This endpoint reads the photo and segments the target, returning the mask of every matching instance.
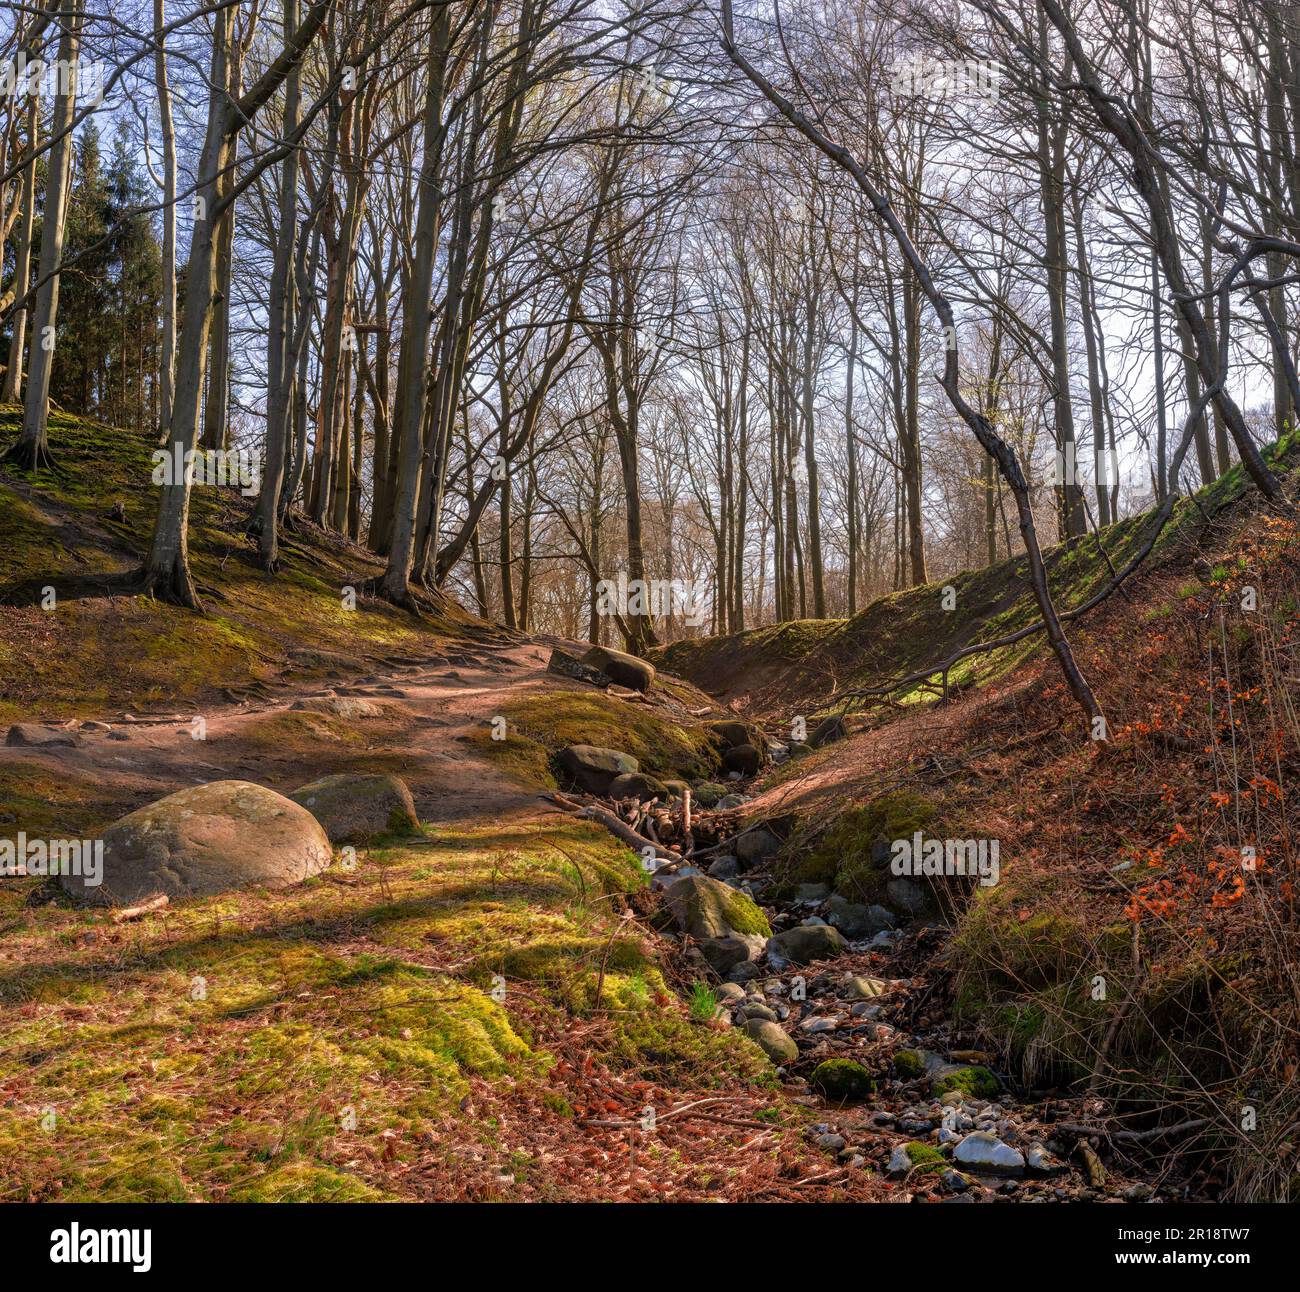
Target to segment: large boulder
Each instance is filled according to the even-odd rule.
[[[205,896],[257,884],[274,889],[287,888],[324,870],[331,862],[331,845],[320,823],[304,807],[267,788],[243,781],[221,781],[182,790],[124,817],[104,831],[102,884],[89,887],[82,876],[61,876],[61,884],[76,900],[99,905],[132,905],[163,895],[173,898]]]
[[[762,912],[748,896],[715,879],[702,875],[687,875],[675,881],[665,889],[665,902],[678,928],[684,933],[698,939],[724,939],[737,935],[770,936],[770,929]]]
[[[788,929],[769,940],[768,947],[769,956],[775,961],[788,963],[798,966],[805,966],[815,961],[829,959],[839,955],[847,948],[847,942],[838,930],[828,925],[802,925]]]
[[[603,688],[610,684],[611,679],[599,669],[585,664],[580,657],[568,653],[559,648],[554,648],[548,663],[547,672]]]
[[[615,800],[630,799],[644,800],[651,799],[666,800],[672,796],[669,787],[663,782],[645,773],[637,771],[620,774],[612,781],[607,792],[608,797]]]
[[[601,747],[581,744],[567,747],[558,753],[556,761],[561,771],[582,790],[597,795],[606,795],[617,777],[639,771],[639,764],[636,758],[623,752]]]
[[[647,662],[635,656],[605,647],[595,646],[582,657],[582,663],[604,674],[615,683],[633,690],[648,692],[653,684],[656,674],[655,668]]]
[[[390,774],[337,774],[315,781],[294,792],[289,798],[307,809],[321,824],[333,844],[358,844],[388,833],[408,833],[418,828],[419,823],[410,789],[400,778]]]

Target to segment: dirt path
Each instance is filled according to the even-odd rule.
[[[276,684],[274,694],[265,699],[226,702],[161,716],[118,713],[98,722],[59,724],[51,729],[75,738],[75,745],[21,745],[0,748],[0,772],[19,762],[58,777],[94,784],[100,796],[124,811],[190,785],[223,779],[248,780],[283,791],[336,771],[354,770],[364,763],[396,762],[412,790],[421,819],[432,824],[524,810],[538,799],[507,779],[466,738],[485,727],[510,697],[566,684],[545,671],[552,643],[532,641],[505,645],[453,644],[421,661],[391,665],[352,679]],[[378,711],[371,716],[323,715],[341,740],[318,739],[274,719],[297,712],[295,704],[361,700]]]

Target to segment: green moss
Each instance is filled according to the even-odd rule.
[[[925,1075],[926,1069],[924,1059],[918,1051],[911,1049],[904,1049],[896,1052],[893,1057],[893,1065],[895,1073],[904,1080],[912,1080],[917,1079]]]
[[[970,1065],[936,1078],[933,1084],[936,1096],[956,1090],[971,1098],[982,1099],[995,1099],[1002,1088],[997,1078],[988,1068],[978,1065]]]
[[[869,1098],[875,1089],[875,1081],[871,1073],[860,1064],[848,1059],[832,1059],[821,1062],[811,1075],[810,1084],[827,1098],[840,1101],[861,1101]]]
[[[506,703],[501,714],[506,720],[506,740],[496,741],[486,732],[476,734],[475,744],[524,783],[555,786],[550,760],[562,749],[572,744],[588,744],[617,749],[636,757],[642,771],[660,778],[700,780],[715,772],[721,763],[717,738],[700,723],[682,722],[669,711],[642,704],[632,704],[602,692],[553,690]]]
[[[724,907],[724,914],[727,924],[738,933],[769,938],[773,935],[768,920],[759,906],[746,894],[733,889],[728,892]]]
[[[810,852],[798,862],[789,875],[789,883],[828,883],[839,893],[856,901],[879,902],[889,879],[889,844],[896,839],[908,838],[931,823],[936,815],[934,805],[911,791],[897,791],[879,797],[867,805],[841,813]]]
[[[920,1142],[910,1142],[902,1146],[914,1168],[922,1173],[934,1173],[947,1167],[947,1159],[940,1149],[932,1145]]]
[[[305,1162],[298,1162],[278,1167],[257,1179],[237,1187],[230,1194],[230,1201],[260,1203],[350,1203],[383,1201],[386,1195],[351,1176],[336,1170]]]

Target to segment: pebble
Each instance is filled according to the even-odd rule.
[[[892,1178],[900,1178],[906,1175],[911,1169],[911,1161],[902,1146],[896,1146],[893,1150],[886,1168],[886,1174]]]
[[[835,1019],[815,1016],[807,1019],[800,1023],[800,1030],[814,1034],[834,1031],[837,1025]]]

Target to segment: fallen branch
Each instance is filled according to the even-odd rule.
[[[644,857],[646,849],[651,849],[656,859],[672,862],[680,862],[684,860],[677,852],[636,832],[615,814],[594,804],[584,804],[571,799],[556,791],[548,799],[562,809],[601,824],[618,838]]]
[[[111,919],[113,923],[118,924],[138,919],[167,907],[169,903],[169,897],[164,894],[151,899],[145,903],[113,912]]]

